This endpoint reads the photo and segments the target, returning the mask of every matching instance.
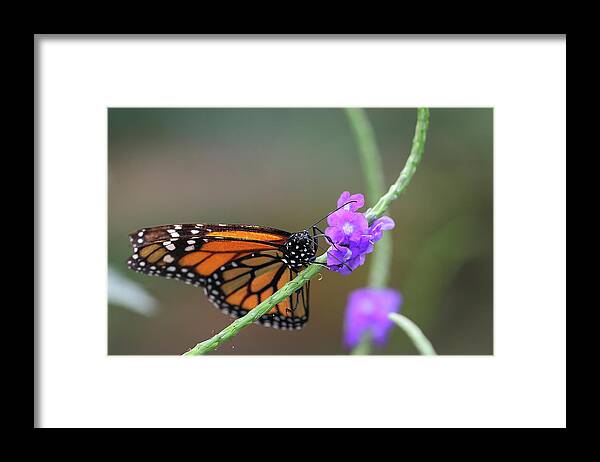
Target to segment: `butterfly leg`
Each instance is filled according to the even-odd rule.
[[[305,285],[305,289],[301,290],[302,303],[304,307],[306,320],[308,320],[309,314],[309,309],[310,289],[310,281]],[[306,295],[305,292],[306,289]]]
[[[296,299],[295,303],[291,303],[290,304],[290,308],[286,308],[286,312],[292,319],[295,317],[294,314],[297,308],[298,302],[298,298],[297,292],[293,294],[290,297],[291,302],[293,302],[294,298],[294,295],[296,295]],[[289,270],[290,276],[289,274],[290,280],[294,279],[294,276],[291,270],[292,269]]]
[[[343,266],[347,266],[345,267],[349,269],[348,270],[352,271],[352,270],[347,264],[343,262],[338,258],[334,256],[337,260],[341,262],[342,263],[331,265],[324,263],[318,262],[314,260],[314,257],[310,264],[314,264],[319,265],[328,269],[329,270],[331,270],[331,267],[337,268],[341,268]]]

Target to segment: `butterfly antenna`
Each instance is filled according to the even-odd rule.
[[[332,211],[322,218],[313,224],[311,227],[315,226],[322,221],[332,214],[346,206],[346,205],[357,202],[356,200],[352,200],[345,203],[341,206]]]

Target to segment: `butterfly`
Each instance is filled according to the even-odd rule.
[[[319,236],[331,241],[317,226],[317,222],[308,230],[292,233],[274,228],[241,224],[177,224],[143,228],[129,235],[133,253],[127,263],[130,269],[150,275],[174,279],[202,288],[210,301],[223,312],[235,318],[245,315],[295,277],[300,270],[315,262]],[[260,317],[257,322],[263,326],[281,329],[301,329],[309,319],[310,281],[289,297],[276,305],[266,314]],[[345,204],[326,216],[345,206]]]

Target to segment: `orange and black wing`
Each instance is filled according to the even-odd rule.
[[[272,295],[296,275],[287,265],[282,262],[282,253],[277,250],[259,250],[232,260],[212,273],[211,278],[205,283],[204,288],[210,301],[223,311],[234,317],[241,317]],[[308,286],[305,286],[275,306],[270,312],[258,319],[262,325],[285,329],[299,329],[307,322],[309,310],[308,305]]]
[[[140,230],[130,235],[134,253],[127,263],[131,269],[151,275],[177,279],[203,288],[210,301],[220,309],[233,317],[243,316],[292,279],[296,274],[284,262],[282,249],[290,234],[278,229],[245,225],[182,224],[162,226]],[[284,329],[300,329],[308,319],[308,284],[258,319],[259,324]]]

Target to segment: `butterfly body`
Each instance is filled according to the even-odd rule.
[[[314,261],[316,244],[315,238],[311,237],[307,230],[303,230],[303,231],[291,234],[285,244],[283,251],[285,255],[284,263],[291,269],[296,272],[309,265]]]
[[[293,278],[296,273],[313,262],[316,256],[317,240],[306,231],[291,233],[274,228],[250,225],[214,224],[180,224],[145,228],[129,235],[134,252],[127,263],[131,269],[150,275],[178,279],[203,289],[210,301],[222,311],[234,317],[240,317],[256,307]],[[258,320],[259,324],[284,329],[299,329],[308,321],[309,288],[308,283]]]

